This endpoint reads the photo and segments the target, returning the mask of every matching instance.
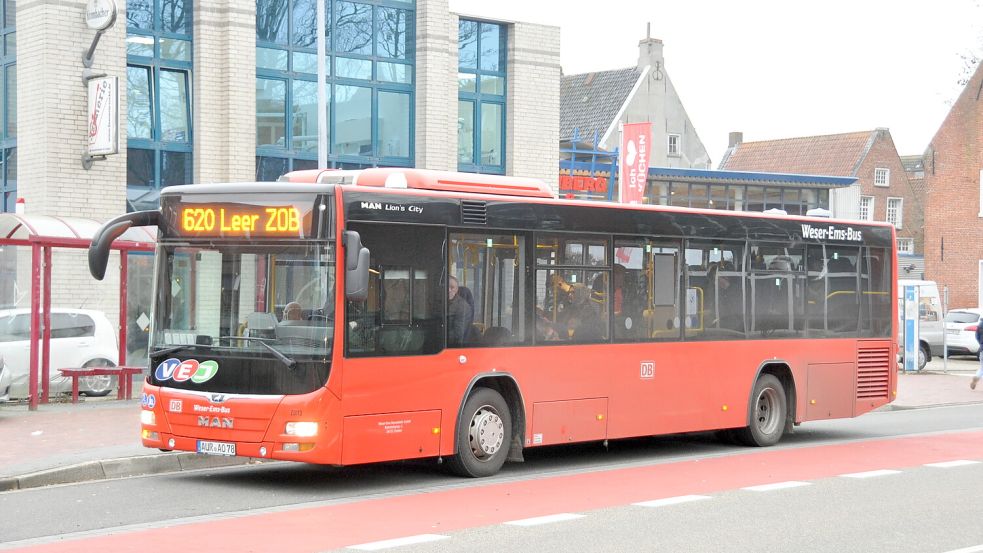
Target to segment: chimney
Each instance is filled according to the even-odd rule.
[[[657,68],[664,68],[663,44],[662,40],[651,38],[651,24],[648,22],[647,27],[646,38],[639,42],[639,50],[638,69],[640,70],[647,66],[651,66],[653,71]]]
[[[732,148],[737,145],[743,143],[743,133],[738,131],[730,132],[728,142],[728,148]]]

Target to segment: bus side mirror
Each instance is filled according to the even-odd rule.
[[[90,272],[95,279],[100,280],[104,278],[112,243],[130,228],[134,226],[158,226],[160,217],[159,210],[128,213],[115,218],[104,224],[93,236],[88,252],[88,259]]]
[[[368,294],[370,251],[361,244],[359,232],[351,231],[344,231],[343,238],[345,253],[345,265],[346,271],[345,286],[346,298],[351,301],[364,301]]]

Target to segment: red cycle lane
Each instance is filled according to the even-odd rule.
[[[983,460],[983,430],[790,449],[757,450],[732,455],[637,467],[580,473],[474,486],[331,505],[236,516],[178,524],[163,522],[160,527],[121,532],[40,544],[16,550],[35,552],[112,552],[206,550],[212,552],[318,552],[352,545],[428,533],[440,533],[563,512],[581,512],[688,494],[708,494],[750,486],[795,480],[816,480],[851,473],[883,469],[904,469],[931,463],[957,460]]]

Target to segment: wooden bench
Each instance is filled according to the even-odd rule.
[[[144,367],[136,367],[118,366],[116,367],[101,367],[67,368],[58,369],[63,376],[72,378],[72,402],[77,404],[79,393],[79,377],[109,375],[118,377],[118,399],[132,399],[132,375],[143,373]]]

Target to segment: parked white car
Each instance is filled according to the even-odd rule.
[[[49,391],[51,395],[71,391],[71,379],[62,377],[57,369],[99,366],[115,366],[118,361],[118,338],[114,328],[103,312],[92,310],[53,308],[51,312],[51,329],[49,374],[50,380]],[[31,320],[30,309],[0,309],[0,355],[10,379],[9,398],[24,398],[29,396],[29,373]],[[105,396],[115,387],[115,376],[93,376],[79,378],[79,391],[91,396]],[[2,382],[0,378],[0,396],[3,395]],[[41,345],[39,340],[39,355]]]
[[[5,402],[9,400],[9,393],[11,382],[11,375],[4,362],[2,355],[0,355],[0,403]]]
[[[945,318],[946,347],[949,355],[965,355],[980,356],[980,347],[976,339],[976,330],[981,321],[982,310],[978,308],[950,309]]]

